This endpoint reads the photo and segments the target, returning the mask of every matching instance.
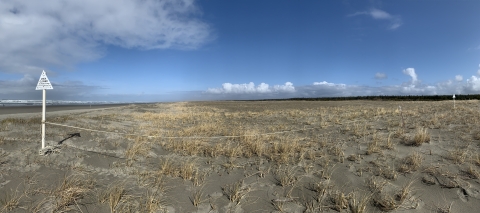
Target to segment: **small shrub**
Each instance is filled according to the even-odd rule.
[[[319,182],[313,185],[311,188],[312,191],[316,192],[316,199],[318,203],[322,203],[333,186],[328,182],[330,181],[321,181],[323,182]]]
[[[468,154],[467,156],[468,151],[467,147],[458,147],[454,150],[449,152],[449,158],[456,164],[460,164],[464,163],[467,158]]]
[[[390,150],[394,149],[394,145],[395,145],[391,137],[393,134],[394,133],[389,133],[386,143],[386,146],[385,147]]]
[[[122,201],[122,198],[126,195],[126,191],[123,185],[121,184],[116,184],[109,187],[108,188],[100,197],[100,202],[103,203],[108,202],[110,209],[112,213],[116,212],[117,208]]]
[[[380,149],[377,142],[375,140],[369,143],[368,144],[367,150],[366,154],[369,155],[374,154],[372,153],[377,153],[381,150]]]
[[[9,154],[10,153],[6,152],[2,149],[0,149],[0,165],[4,164],[8,162],[8,158],[7,158]]]
[[[297,178],[295,174],[297,168],[295,167],[289,167],[291,168],[279,169],[276,173],[276,179],[279,185],[283,187],[290,186],[294,185],[297,180]]]
[[[415,171],[421,166],[422,161],[422,157],[418,152],[414,152],[413,154],[408,156],[404,158],[402,163],[399,168],[399,172],[408,173]]]
[[[413,208],[416,204],[415,199],[413,199],[413,192],[414,190],[412,186],[414,182],[414,180],[408,182],[402,187],[400,189],[388,192],[385,189],[377,193],[374,199],[374,205],[378,207],[381,211],[391,211],[400,208],[400,207],[405,208]]]
[[[361,156],[356,154],[352,154],[348,156],[347,159],[347,160],[352,161],[359,163],[361,160]]]
[[[390,195],[389,194],[385,194],[381,193],[383,194],[378,194],[376,198],[374,198],[374,205],[378,207],[380,210],[385,211],[391,211],[397,209],[399,206],[395,199]]]
[[[471,164],[464,172],[467,177],[474,179],[479,179],[480,177],[480,172],[475,169]]]
[[[366,184],[368,188],[369,188],[372,193],[378,193],[382,191],[384,187],[389,183],[381,178],[375,177],[376,176],[372,176],[366,180]]]
[[[480,166],[480,154],[477,153],[475,157],[474,155],[472,158],[472,162],[476,164],[478,166]]]
[[[182,163],[179,176],[185,180],[192,180],[196,172],[196,164],[192,161],[187,161]]]
[[[349,205],[349,204],[348,200],[350,199],[350,195],[346,195],[342,192],[338,190],[335,190],[334,192],[330,194],[330,202],[333,204],[331,208],[337,211],[341,212],[343,208],[344,209],[347,209]]]
[[[243,198],[247,195],[250,190],[250,188],[244,185],[243,181],[238,181],[230,185],[226,185],[223,189],[224,194],[227,196],[230,201],[236,204],[239,204]]]
[[[209,199],[207,199],[205,198],[203,190],[203,187],[200,188],[196,189],[195,189],[193,193],[191,198],[190,198],[193,205],[196,206],[201,205],[199,204],[203,203]]]
[[[359,196],[358,194],[354,193],[350,196],[349,205],[349,209],[351,213],[364,213],[366,212],[366,208],[371,199],[372,195],[368,195]]]
[[[60,211],[66,211],[70,209],[69,206],[74,205],[78,205],[78,200],[82,199],[93,190],[95,186],[95,182],[92,178],[78,175],[72,175],[68,176],[65,176],[62,182],[52,193],[54,198],[55,203],[54,212]]]
[[[0,209],[0,212],[7,212],[11,211],[16,208],[18,208],[20,203],[20,199],[25,195],[23,194],[17,194],[19,193],[15,190],[14,192],[13,190],[10,192],[5,192],[4,196],[1,200],[0,198],[0,202],[4,208]]]
[[[412,145],[417,146],[419,146],[424,143],[428,143],[430,140],[430,134],[428,133],[426,128],[418,128],[413,140]]]

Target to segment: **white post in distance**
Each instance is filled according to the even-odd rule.
[[[454,110],[455,108],[455,93],[453,96]]]
[[[37,85],[36,90],[43,90],[42,107],[42,151],[45,147],[45,131],[46,113],[46,90],[49,89],[53,89],[53,88],[47,76],[45,71],[43,70]]]

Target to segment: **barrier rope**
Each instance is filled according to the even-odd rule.
[[[230,138],[251,137],[280,134],[294,132],[304,131],[317,129],[321,129],[323,127],[314,127],[299,129],[280,131],[267,133],[263,133],[251,135],[215,136],[194,136],[184,137],[176,136],[142,135],[110,131],[98,130],[93,129],[74,126],[49,122],[44,121],[45,124],[70,128],[83,130],[87,131],[104,133],[111,134],[115,134],[129,136],[138,136],[152,138],[178,139],[193,139],[197,138],[204,139],[215,139]],[[105,150],[99,151],[95,149],[91,148],[86,148],[73,145],[69,144],[62,144],[62,145],[81,150],[107,155],[112,155],[118,157],[119,153],[121,155],[118,151]],[[61,145],[54,145],[48,146],[41,150],[39,150],[39,155],[46,155],[53,152],[57,152]],[[11,138],[4,138],[2,139],[13,140],[25,140],[29,141],[29,139]],[[340,123],[340,125],[351,123],[362,122],[360,121],[357,120],[353,121]]]
[[[174,136],[161,136],[155,135],[157,136],[145,135],[131,134],[127,133],[115,132],[99,130],[97,130],[86,128],[78,127],[62,124],[53,123],[49,122],[44,122],[47,124],[77,129],[88,131],[106,133],[116,134],[128,136],[138,136],[152,138],[178,139],[209,139],[230,138],[251,137],[267,135],[283,134],[284,133],[295,132],[304,131],[308,130],[319,129],[319,127],[304,128],[304,129],[289,130],[274,132],[257,134],[253,135],[249,135],[229,136],[190,136],[186,137]]]

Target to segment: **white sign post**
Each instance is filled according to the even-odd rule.
[[[36,87],[36,90],[43,90],[42,112],[42,149],[46,148],[45,147],[45,126],[46,102],[46,90],[49,89],[53,89],[53,88],[47,76],[45,71],[43,70],[42,74],[41,74],[40,78]]]
[[[453,96],[454,108],[455,110],[455,93]]]

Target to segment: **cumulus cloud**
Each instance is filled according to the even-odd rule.
[[[465,86],[465,91],[468,93],[479,93],[480,91],[480,77],[472,76],[471,78],[467,79],[467,84]]]
[[[476,94],[480,93],[480,76],[475,75],[464,81],[462,76],[458,75],[453,79],[433,84],[423,84],[418,77],[415,68],[407,68],[401,72],[411,77],[411,80],[397,85],[376,86],[352,85],[323,81],[314,82],[310,85],[305,85],[297,86],[288,93],[281,93],[276,96],[258,96],[265,93],[261,91],[271,91],[271,87],[263,83],[256,87],[253,83],[247,84],[223,84],[223,88],[209,89],[206,93],[212,95],[207,98],[215,100],[222,99],[235,99],[241,96],[232,96],[235,94],[245,94],[241,99],[280,98],[305,97],[305,98],[320,97],[337,97],[360,96],[400,95],[435,95],[458,94]],[[281,86],[288,87],[289,83]]]
[[[398,95],[433,95],[454,93],[459,94],[465,92],[465,89],[460,82],[447,81],[433,85],[413,84],[408,83],[399,85],[393,85],[376,87],[372,86],[350,85],[324,82],[315,82],[310,86],[297,86],[297,97],[337,97],[360,96]]]
[[[341,83],[335,83],[324,81],[319,82],[313,82],[311,85],[299,86],[294,87],[288,82],[284,85],[279,85],[271,87],[264,83],[256,87],[253,83],[245,84],[234,84],[226,83],[222,84],[222,88],[211,88],[204,92],[205,98],[210,100],[221,99],[252,99],[275,98],[310,97],[337,97],[360,96],[396,95],[426,95],[449,94],[453,92],[459,94],[466,89],[459,84],[451,81],[440,83],[436,85],[409,84],[375,87],[371,86],[349,85]],[[275,93],[273,88],[283,87],[282,93]],[[478,85],[480,88],[480,77],[478,80]],[[472,82],[472,87],[477,84]]]
[[[376,72],[378,73],[376,73],[374,78],[379,80],[383,79],[387,79],[387,75],[384,73]]]
[[[401,18],[399,17],[401,16],[396,16],[392,15],[385,11],[379,9],[373,8],[371,9],[366,11],[362,11],[358,12],[348,15],[348,17],[352,17],[361,15],[365,15],[369,16],[374,19],[379,20],[389,20],[390,22],[390,24],[388,28],[392,30],[396,29],[402,25],[403,23]]]
[[[346,84],[340,84],[323,81],[321,82],[315,82],[314,81],[313,86],[307,86],[301,89],[300,90],[305,93],[301,96],[307,96],[318,95],[327,97],[332,96],[348,96],[350,92],[350,88],[349,86],[348,88]]]
[[[283,85],[274,85],[273,90],[276,92],[294,92],[295,90],[295,88],[291,82],[287,82]]]
[[[54,66],[70,67],[79,62],[95,60],[105,55],[105,45],[112,45],[125,48],[154,49],[176,48],[181,49],[195,49],[211,39],[211,31],[209,25],[198,19],[200,12],[192,0],[110,0],[98,1],[94,0],[74,1],[49,0],[41,1],[30,1],[12,0],[10,1],[0,1],[0,72],[25,73],[37,72],[45,67]]]
[[[328,86],[333,87],[331,86],[336,87],[343,87],[343,88],[347,85],[343,84],[339,84],[331,83],[324,81],[320,82],[314,82],[313,85],[318,86]]]
[[[251,94],[274,93],[286,93],[284,92],[290,93],[295,91],[295,88],[291,82],[287,82],[283,85],[275,85],[272,87],[265,83],[261,83],[261,84],[255,87],[255,83],[251,82],[247,84],[240,84],[224,83],[222,84],[222,88],[209,88],[206,93],[221,94]]]
[[[413,84],[417,83],[418,79],[417,80],[417,75],[414,68],[408,68],[404,70],[403,69],[403,73],[410,76],[412,79],[411,78],[411,83]]]
[[[463,81],[463,76],[461,75],[456,75],[455,78],[456,81]]]

